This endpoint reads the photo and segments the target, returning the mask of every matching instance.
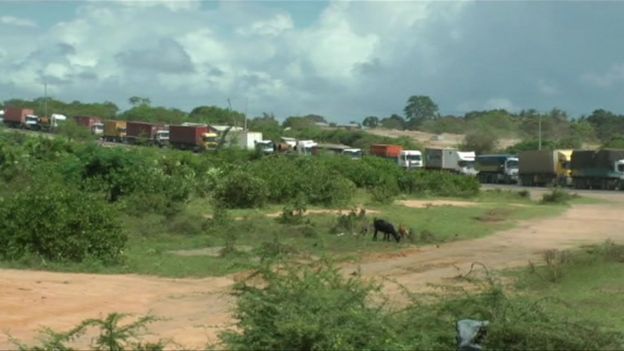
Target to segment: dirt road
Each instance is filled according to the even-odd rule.
[[[75,326],[82,319],[103,316],[112,311],[142,314],[149,312],[169,319],[152,324],[151,331],[159,336],[172,338],[186,348],[199,348],[214,340],[218,330],[231,323],[230,311],[233,300],[226,294],[234,281],[234,277],[195,279],[168,279],[130,275],[92,275],[9,270],[0,270],[0,331],[9,331],[13,336],[23,340],[31,340],[37,327],[48,326],[59,331]],[[495,269],[526,265],[529,260],[539,261],[544,250],[554,248],[563,249],[591,243],[599,243],[609,238],[617,242],[624,242],[624,215],[624,195],[609,196],[610,204],[575,205],[559,217],[523,223],[513,229],[480,239],[414,249],[392,256],[386,254],[370,257],[358,265],[364,276],[389,277],[413,289],[421,289],[428,283],[439,283],[458,274],[458,268],[466,273],[472,263],[477,261]],[[0,336],[0,350],[11,347],[5,334]],[[345,266],[345,273],[358,269],[355,265]]]

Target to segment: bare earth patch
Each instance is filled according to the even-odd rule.
[[[333,214],[337,215],[342,214],[349,214],[353,209],[311,209],[313,210],[308,210],[303,213],[303,215],[324,214]],[[281,211],[278,212],[270,213],[265,216],[272,218],[276,218],[282,215]],[[375,214],[380,213],[380,211],[369,209],[364,209],[367,214]],[[360,208],[355,209],[356,213],[359,213]]]
[[[173,250],[167,252],[179,256],[201,256],[220,257],[221,251],[225,248],[222,246],[217,246],[215,247],[208,247],[195,249],[177,250]],[[253,250],[253,247],[246,245],[236,245],[235,248],[238,251],[245,252],[249,252]]]
[[[469,207],[478,206],[480,203],[464,201],[446,200],[401,200],[397,202],[404,206],[412,208],[423,208],[444,206],[459,207]]]
[[[230,325],[233,300],[228,294],[236,279],[240,279],[241,273],[225,277],[197,279],[169,279],[135,275],[106,275],[59,273],[0,269],[0,331],[8,331],[17,338],[32,342],[38,327],[47,326],[57,330],[67,330],[84,319],[106,315],[111,312],[123,312],[139,314],[151,313],[168,319],[153,324],[150,329],[158,337],[172,338],[184,348],[202,348],[210,341],[216,341],[217,332]],[[457,276],[466,273],[474,262],[481,262],[492,270],[528,265],[528,261],[540,262],[544,250],[574,248],[583,245],[600,243],[609,238],[619,243],[624,242],[624,215],[624,194],[612,195],[610,204],[574,205],[559,217],[521,222],[516,228],[483,238],[409,249],[396,253],[367,256],[362,262],[344,265],[343,270],[347,275],[359,270],[364,277],[391,279],[412,290],[427,290],[429,285],[455,281]],[[14,348],[5,334],[0,334],[0,349]],[[387,284],[387,292],[397,297],[400,291],[394,284]]]

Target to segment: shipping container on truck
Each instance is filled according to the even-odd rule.
[[[621,190],[624,189],[624,150],[618,149],[604,149],[596,151],[590,150],[576,150],[572,152],[571,163],[572,183],[576,189],[617,189]]]
[[[471,151],[460,151],[455,149],[425,148],[425,168],[433,170],[443,170],[470,176],[475,176],[477,172],[475,168],[475,152]]]
[[[105,120],[104,123],[103,138],[105,141],[116,142],[124,142],[126,138],[127,121],[122,120]]]
[[[215,150],[218,144],[217,134],[210,131],[209,127],[205,125],[173,125],[169,127],[170,137],[169,141],[172,146],[179,149],[196,151]]]
[[[403,147],[399,145],[379,144],[372,144],[370,147],[370,154],[376,156],[390,159],[397,160],[400,154],[403,149]]]
[[[519,161],[519,168],[518,172],[521,185],[526,186],[543,186],[556,185],[565,186],[570,184],[570,161],[573,150],[531,150],[522,152],[518,155]]]
[[[102,134],[103,130],[103,126],[101,118],[94,116],[74,116],[74,120],[77,124],[81,126],[89,129],[94,135],[98,134]]]
[[[141,143],[162,146],[169,142],[169,129],[163,125],[156,124],[145,122],[128,121],[126,124],[126,140],[130,143],[134,144]]]
[[[476,157],[475,167],[477,171],[477,177],[481,183],[516,183],[518,179],[518,159],[515,155],[497,154],[492,155],[480,155]]]
[[[255,150],[257,143],[263,140],[263,136],[261,132],[239,131],[229,131],[226,137],[227,139],[226,145],[231,146],[235,146],[242,149],[249,150]]]
[[[32,109],[9,107],[5,108],[4,118],[3,122],[10,127],[19,128],[36,129],[38,122],[38,118],[34,114],[34,110]]]

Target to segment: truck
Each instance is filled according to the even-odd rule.
[[[576,150],[572,152],[571,161],[571,170],[572,182],[575,188],[580,189],[602,189],[609,190],[616,189],[620,190],[624,189],[624,150],[616,149],[604,149],[596,151],[590,150]]]
[[[33,109],[20,108],[12,107],[6,107],[5,109],[4,118],[3,122],[10,127],[14,128],[33,129],[39,129],[39,119],[34,113]]]
[[[570,162],[573,150],[531,150],[522,152],[518,155],[519,161],[519,169],[518,171],[520,184],[524,186],[565,186],[570,185],[571,178]]]
[[[372,144],[370,148],[370,154],[376,156],[389,159],[392,159],[396,161],[398,165],[406,169],[422,168],[422,153],[418,150],[404,150],[402,146],[398,145],[384,144]]]
[[[477,178],[482,183],[517,183],[518,179],[518,166],[519,160],[515,155],[499,154],[494,154],[492,155],[480,155],[476,157],[475,167],[477,171]]]
[[[352,159],[353,160],[358,160],[362,159],[363,153],[361,149],[357,148],[348,148],[343,150],[342,151],[342,155],[343,155]]]
[[[124,142],[126,139],[127,122],[123,120],[105,120],[104,123],[103,134],[102,136],[104,141],[115,142]]]
[[[318,144],[312,140],[298,140],[296,144],[295,148],[298,154],[303,155],[309,156],[318,153]]]
[[[274,144],[272,140],[260,140],[255,143],[255,150],[256,150],[266,155],[271,154],[275,152],[276,145]]]
[[[58,128],[63,122],[67,120],[67,116],[60,114],[56,114],[52,113],[49,117],[39,117],[38,121],[38,125],[37,129],[47,131],[51,131],[55,128]]]
[[[93,116],[74,116],[74,121],[79,125],[89,129],[93,135],[101,135],[103,132],[103,124],[101,118]]]
[[[145,122],[128,121],[126,124],[126,139],[130,144],[144,143],[153,145],[164,146],[169,142],[170,136],[170,131],[166,126]]]
[[[247,150],[256,150],[256,143],[263,140],[263,136],[261,132],[239,131],[230,131],[226,137],[226,145],[231,146],[235,146]]]
[[[475,168],[475,159],[476,155],[474,151],[460,151],[456,149],[426,148],[424,155],[425,163],[424,168],[432,170],[443,170],[469,176],[476,176],[477,172]]]
[[[171,125],[169,128],[169,141],[172,146],[179,149],[188,150],[192,150],[196,152],[211,150],[216,150],[219,142],[217,133],[209,132],[208,125]]]

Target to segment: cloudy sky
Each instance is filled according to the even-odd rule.
[[[12,97],[29,98],[41,96],[45,80],[52,96],[65,100],[112,101],[127,109],[127,98],[134,95],[150,97],[154,104],[188,109],[200,105],[226,106],[229,97],[233,108],[254,115],[272,111],[279,117],[316,112],[337,121],[348,121],[370,115],[385,116],[401,112],[409,95],[430,95],[443,113],[460,114],[468,111],[494,108],[547,110],[558,106],[576,116],[600,107],[624,114],[624,45],[620,36],[624,31],[624,2],[552,2],[516,1],[512,2],[292,1],[231,1],[209,2],[183,1],[94,1],[0,2],[0,100]]]

